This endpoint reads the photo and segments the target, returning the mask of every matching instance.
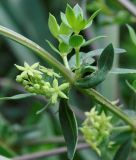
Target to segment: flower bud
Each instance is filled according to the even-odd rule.
[[[35,91],[34,87],[29,87],[27,90],[32,93],[35,93]]]
[[[38,90],[40,89],[40,85],[38,84],[34,84],[34,88]]]
[[[22,83],[23,78],[22,80],[22,76],[18,75],[16,78],[16,81],[20,83],[21,81]]]
[[[23,85],[26,86],[29,82],[27,80],[23,80]]]

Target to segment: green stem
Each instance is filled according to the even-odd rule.
[[[79,68],[80,66],[80,55],[79,51],[80,49],[79,48],[75,48],[76,58],[76,67]]]
[[[0,25],[0,35],[3,35],[23,45],[32,50],[39,56],[43,58],[43,59],[54,67],[61,72],[61,73],[69,82],[73,84],[74,82],[74,76],[72,72],[71,72],[66,68],[50,54],[45,50],[37,44],[36,43],[21,35],[15,32]]]
[[[116,127],[111,130],[114,131],[118,131],[116,132],[120,131],[119,132],[131,131],[133,129],[129,126],[119,126],[121,127]]]
[[[67,56],[64,56],[63,58],[62,56],[64,64],[66,68],[70,70],[69,64],[68,63]]]
[[[110,101],[97,92],[96,90],[92,89],[88,90],[90,89],[82,90],[80,88],[80,91],[84,93],[90,97],[91,97],[97,102],[108,109],[109,110],[113,113],[117,115],[119,117],[125,122],[126,122],[126,124],[130,125],[135,132],[136,130],[136,125],[134,124],[132,119],[130,118],[124,113],[118,108],[120,107],[118,107],[110,102]]]
[[[0,26],[0,35],[3,35],[21,44],[34,51],[37,55],[41,57],[50,64],[61,72],[62,75],[73,85],[75,80],[75,76],[74,75],[71,71],[66,68],[59,62],[50,54],[45,50],[35,43],[21,35],[15,32],[4,27]],[[79,90],[90,97],[94,99],[95,101],[104,106],[113,113],[119,117],[126,122],[136,133],[136,128],[135,124],[134,124],[132,119],[131,119],[124,113],[115,105],[114,105],[108,100],[96,91],[97,90],[91,89],[84,89],[76,88]],[[77,49],[76,52],[76,59],[77,67],[81,66],[80,65],[79,49]]]

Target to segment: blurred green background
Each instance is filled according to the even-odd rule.
[[[119,4],[118,1],[108,0],[107,1],[103,0],[68,0],[70,1],[62,0],[0,0],[0,24],[13,30],[29,38],[37,43],[50,52],[54,56],[59,59],[59,58],[48,46],[45,40],[47,39],[51,41],[55,44],[57,43],[50,34],[48,27],[48,16],[50,11],[60,22],[60,11],[64,11],[67,3],[73,6],[74,4],[79,3],[83,8],[87,17],[100,8],[102,9],[101,14],[98,15],[94,22],[93,26],[81,34],[83,34],[88,39],[94,36],[102,35],[106,35],[109,37],[102,40],[99,40],[87,48],[85,48],[85,51],[98,48],[102,48],[112,42],[114,46],[126,49],[127,53],[121,55],[115,58],[115,66],[130,68],[136,68],[136,48],[131,41],[125,24],[129,23],[131,25],[136,29],[136,18]],[[49,108],[43,113],[37,116],[35,112],[46,105],[46,100],[41,97],[34,98],[29,98],[16,101],[0,101],[0,154],[4,156],[11,157],[33,153],[41,151],[46,151],[60,147],[65,145],[58,120],[57,105]],[[15,82],[15,78],[18,73],[14,65],[15,64],[21,65],[26,61],[31,64],[38,61],[44,65],[48,65],[39,58],[34,55],[31,51],[20,45],[4,37],[0,36],[0,97],[13,95],[25,92],[21,86]],[[100,92],[111,100],[115,100],[119,97],[119,103],[128,108],[136,108],[136,97],[128,87],[125,82],[125,80],[133,81],[136,77],[135,75],[131,76],[130,75],[122,76],[110,76],[97,88]],[[84,118],[84,111],[90,110],[90,100],[74,90],[70,92],[70,102],[77,116],[79,127]],[[90,148],[76,153],[75,160],[91,160],[100,160]],[[40,160],[62,160],[67,159],[65,154],[44,158],[40,158]],[[135,159],[134,153],[131,158],[131,160]],[[132,4],[136,4],[136,1],[134,0]]]

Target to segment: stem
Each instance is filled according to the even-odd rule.
[[[37,44],[36,43],[21,35],[15,32],[0,25],[0,35],[3,35],[23,45],[35,52],[37,55],[41,57],[50,64],[54,67],[61,72],[61,73],[69,82],[73,84],[74,82],[74,76],[72,72],[71,72],[66,68],[49,53]]]
[[[75,48],[76,58],[76,67],[79,68],[80,66],[80,55],[79,51],[80,49],[79,48]]]
[[[116,127],[111,130],[114,131],[121,131],[122,132],[127,131],[131,131],[133,129],[129,126],[123,126],[119,127]]]
[[[36,153],[29,154],[27,155],[14,158],[11,160],[34,160],[47,157],[53,156],[65,153],[66,151],[67,153],[67,148],[65,147],[60,147],[60,148],[49,151],[45,151]],[[89,145],[85,143],[82,143],[77,145],[77,150],[85,149],[91,147]]]
[[[113,113],[122,119],[127,124],[132,127],[132,128],[136,133],[136,128],[135,124],[134,124],[132,119],[131,119],[124,113],[115,105],[111,103],[111,102],[96,91],[97,90],[92,89],[88,90],[90,89],[82,90],[80,88],[80,91],[86,94],[91,97],[97,102],[105,107]]]
[[[62,56],[64,64],[66,68],[70,70],[69,64],[68,63],[67,56],[64,56],[63,58]]]

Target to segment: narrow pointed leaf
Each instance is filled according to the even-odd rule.
[[[85,29],[89,27],[92,23],[93,19],[98,15],[101,10],[100,8],[99,10],[98,10],[92,14],[92,16],[88,19],[86,24]]]
[[[78,14],[79,16],[80,14],[83,19],[83,11],[79,5],[77,4],[76,4],[73,9],[76,16],[77,18]]]
[[[98,62],[98,67],[101,71],[102,68],[103,70],[108,71],[112,68],[114,57],[114,50],[112,44],[109,44],[103,51],[100,56]]]
[[[73,159],[75,152],[77,143],[78,131],[76,119],[74,114],[70,107],[68,105],[67,101],[63,99],[60,100],[59,113],[59,117],[62,130],[65,140],[67,146],[68,154],[68,158],[71,160]]]
[[[59,54],[60,54],[59,50],[49,41],[47,39],[46,41],[53,51]]]
[[[48,108],[50,104],[50,100],[44,107],[36,112],[36,114],[40,114]]]
[[[90,56],[86,58],[84,58],[86,54],[82,52],[80,52],[80,65],[83,64],[89,64],[90,65],[96,61]],[[69,63],[69,64],[71,68],[75,68],[76,66],[76,55],[75,54],[70,58]]]
[[[86,58],[87,57],[90,56],[92,56],[92,57],[101,55],[101,53],[102,53],[104,49],[98,49],[85,53]],[[115,48],[114,47],[114,52],[115,54],[119,54],[126,53],[126,50],[125,49]]]
[[[72,31],[70,27],[68,27],[63,21],[60,26],[59,36],[60,34],[65,35],[71,35]]]
[[[67,20],[66,16],[62,11],[61,14],[61,19],[63,23],[69,27],[70,27],[70,26]]]
[[[128,28],[131,39],[134,44],[135,46],[136,44],[136,34],[133,28],[129,25],[127,25],[127,29]]]
[[[83,43],[81,47],[84,47],[91,44],[93,42],[97,40],[102,38],[106,38],[108,36],[98,36],[96,37],[95,37],[89,40],[84,43]]]
[[[25,94],[20,94],[9,97],[1,97],[0,100],[4,100],[2,101],[7,100],[14,100],[26,98],[37,95],[33,93],[27,93]]]
[[[113,160],[127,160],[128,158],[128,157],[130,150],[132,141],[132,137],[130,136],[120,147],[116,153]]]
[[[75,14],[72,8],[68,5],[67,4],[66,12],[66,16],[67,20],[70,25],[70,26],[75,27],[75,21],[76,19]]]
[[[57,37],[59,33],[59,29],[60,29],[55,17],[51,14],[49,16],[48,24],[50,31],[54,37]]]
[[[132,69],[120,68],[115,68],[111,69],[112,70],[108,73],[115,74],[132,74],[136,73],[136,69]]]

